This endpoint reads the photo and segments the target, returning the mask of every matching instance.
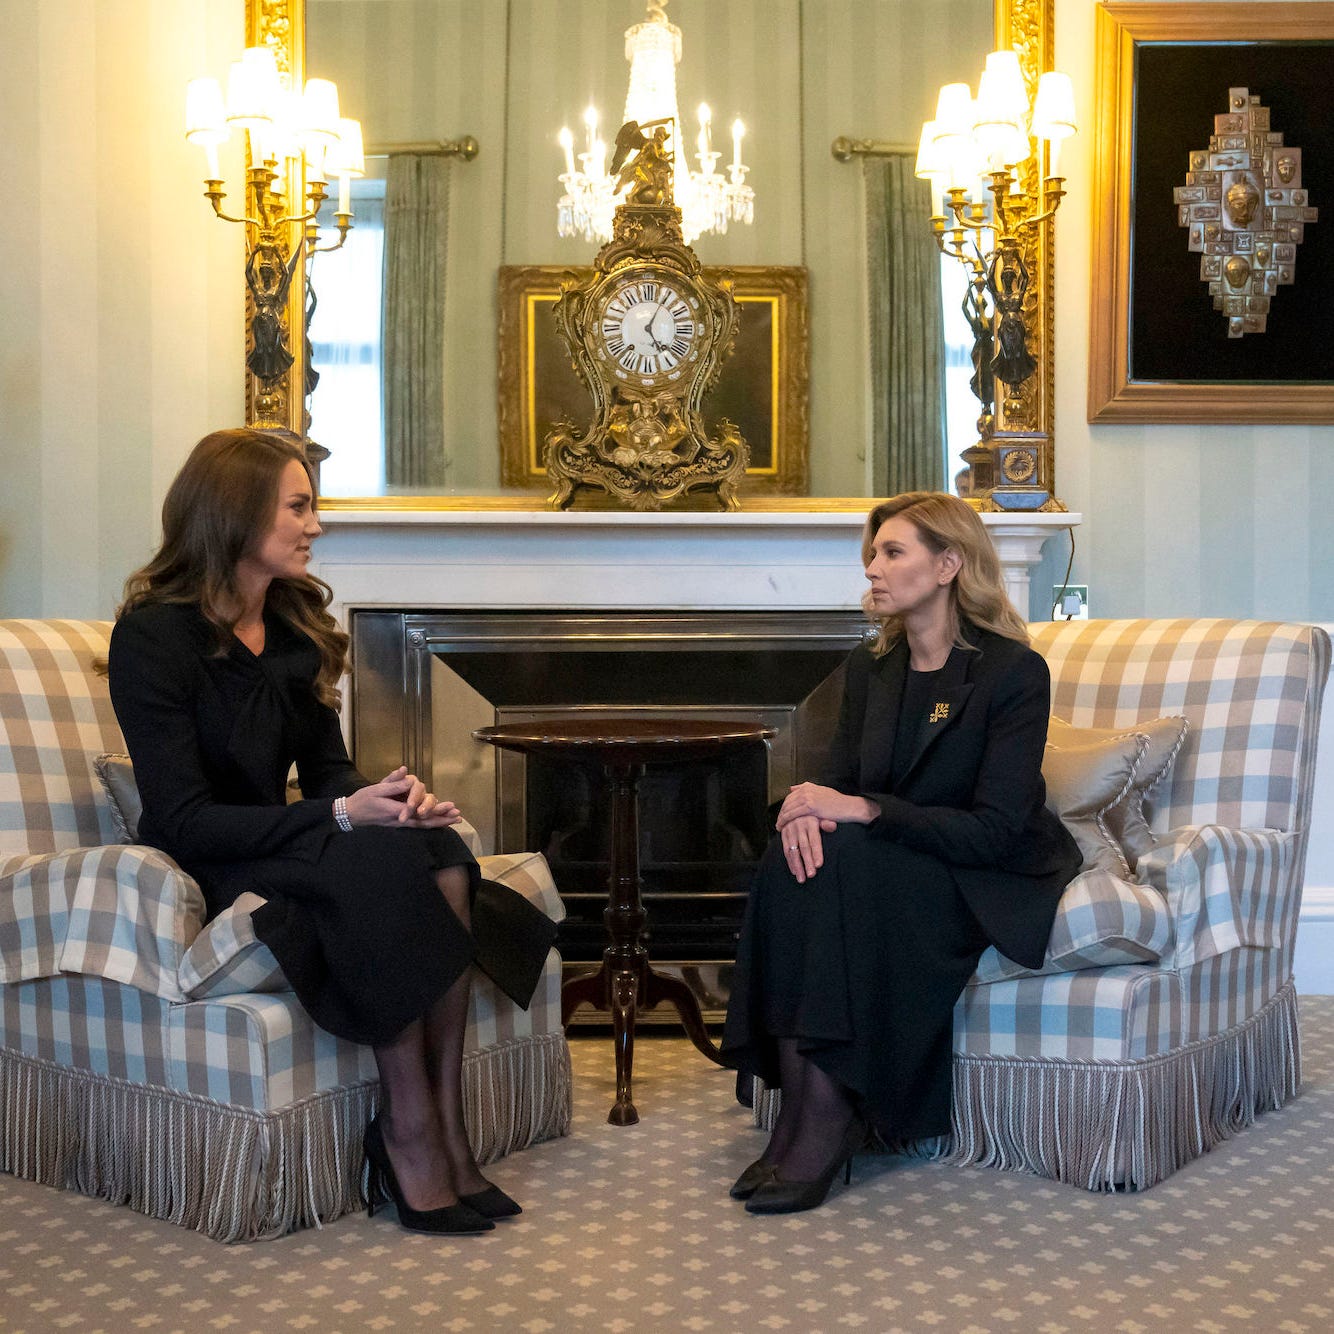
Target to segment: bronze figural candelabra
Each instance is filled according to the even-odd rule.
[[[258,384],[255,400],[255,426],[278,430],[288,426],[282,414],[282,381],[294,360],[289,344],[288,307],[292,281],[303,260],[314,251],[318,213],[327,195],[326,182],[318,177],[305,182],[306,212],[289,214],[287,193],[274,191],[273,186],[279,177],[275,160],[249,166],[246,191],[251,211],[244,217],[229,215],[222,207],[226,197],[222,179],[208,178],[205,193],[219,219],[246,226],[246,275],[248,302],[246,366]],[[335,214],[339,242],[323,249],[335,249],[343,244],[352,222],[351,211]],[[293,239],[292,227],[302,227]]]
[[[944,193],[949,216],[934,214],[929,221],[940,251],[962,263],[969,277],[963,308],[974,334],[972,389],[979,399],[978,442],[961,453],[967,466],[955,480],[959,495],[990,508],[1025,508],[1028,493],[1037,501],[1049,493],[1044,450],[1031,442],[998,437],[995,424],[995,384],[998,380],[1009,391],[1003,403],[1008,416],[1017,414],[1021,406],[1015,391],[1034,373],[1038,364],[1028,347],[1025,315],[1031,277],[1023,256],[1025,238],[1052,217],[1065,193],[1063,176],[1052,175],[1043,179],[1036,195],[1015,187],[1017,176],[1008,166],[987,172],[989,200],[969,200],[966,187],[954,185]],[[982,233],[994,232],[994,245],[988,252],[981,249]]]

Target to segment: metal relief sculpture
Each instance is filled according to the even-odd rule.
[[[1217,116],[1207,150],[1192,151],[1185,185],[1173,188],[1179,224],[1188,228],[1188,250],[1202,254],[1200,274],[1214,299],[1212,304],[1227,317],[1229,338],[1264,332],[1271,301],[1280,286],[1294,282],[1297,246],[1303,241],[1305,223],[1318,221],[1318,210],[1310,205],[1301,177],[1301,148],[1284,145],[1283,134],[1270,128],[1270,110],[1245,87],[1228,90],[1228,112]]]

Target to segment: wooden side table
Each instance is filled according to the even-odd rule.
[[[767,740],[775,730],[757,724],[695,719],[592,719],[580,718],[497,725],[474,730],[473,737],[499,747],[529,754],[559,755],[601,765],[612,791],[609,905],[604,913],[609,939],[599,970],[572,979],[562,988],[562,1021],[566,1023],[578,1005],[585,1002],[611,1013],[618,1094],[607,1121],[624,1127],[639,1120],[632,1098],[632,1068],[636,1010],[666,1001],[676,1009],[687,1034],[698,1049],[716,1063],[719,1054],[707,1032],[696,996],[681,979],[652,970],[641,938],[646,916],[641,896],[638,797],[640,780],[647,764],[709,758],[735,747]]]

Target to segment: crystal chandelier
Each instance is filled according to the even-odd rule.
[[[678,151],[678,129],[681,125],[676,96],[675,67],[682,55],[682,31],[666,19],[665,0],[648,0],[647,20],[627,29],[625,52],[631,67],[622,123],[669,121],[672,128],[667,147],[674,155],[673,195],[682,212],[683,235],[687,244],[706,232],[726,233],[730,222],[753,223],[754,191],[744,182],[748,169],[740,159],[745,127],[739,119],[732,125],[732,160],[725,177],[718,168],[723,154],[713,150],[710,108],[702,103],[698,109],[697,170],[691,169],[685,151]],[[559,177],[563,192],[558,204],[558,234],[602,243],[611,239],[616,179],[607,172],[607,146],[599,136],[598,113],[591,105],[585,113],[586,149],[575,155],[573,134],[565,126],[558,137],[565,156],[565,169]]]

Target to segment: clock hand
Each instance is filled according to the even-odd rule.
[[[661,352],[666,351],[669,345],[659,341],[654,331],[656,320],[664,308],[668,296],[664,295],[650,317],[646,326],[646,330],[656,349]]]
[[[643,330],[654,350],[658,352],[667,351],[667,345],[660,342],[654,332],[654,322],[666,299],[665,296],[657,308],[645,320]]]

